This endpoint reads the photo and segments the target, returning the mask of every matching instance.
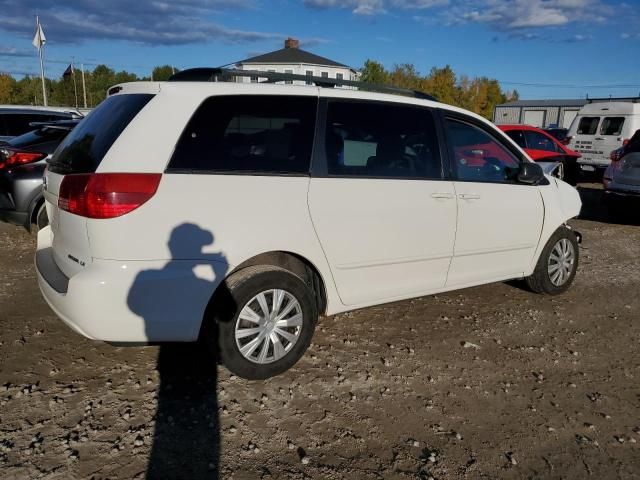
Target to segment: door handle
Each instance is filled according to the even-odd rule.
[[[479,199],[481,198],[479,194],[459,194],[459,198],[461,199],[468,200],[474,200]]]
[[[435,193],[431,194],[431,197],[435,199],[452,199],[454,198],[454,194],[448,193]]]

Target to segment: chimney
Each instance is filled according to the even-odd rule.
[[[299,40],[290,37],[286,39],[284,43],[285,48],[299,48]]]

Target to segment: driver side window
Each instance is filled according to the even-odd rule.
[[[473,125],[460,121],[448,118],[445,122],[447,134],[454,157],[454,164],[458,180],[465,181],[503,183],[509,183],[517,171],[520,164],[519,160],[496,139],[486,131]]]

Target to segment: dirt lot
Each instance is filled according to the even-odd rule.
[[[432,478],[436,479],[483,478],[640,479],[640,229],[637,215],[622,223],[610,223],[599,204],[600,191],[583,184],[584,216],[572,224],[584,234],[581,266],[575,284],[567,294],[554,298],[533,295],[515,284],[496,284],[403,302],[324,319],[305,358],[287,374],[264,382],[249,382],[235,378],[190,347],[119,348],[83,339],[58,321],[40,297],[31,260],[36,239],[18,228],[0,225],[0,478],[98,479],[153,478]]]

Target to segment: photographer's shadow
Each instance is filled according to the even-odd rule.
[[[160,345],[157,366],[160,378],[154,432],[146,479],[213,479],[218,478],[220,441],[217,393],[217,354],[190,343],[176,344],[165,343]],[[170,338],[182,319],[181,312],[200,306],[206,306],[213,292],[216,279],[225,278],[228,268],[225,256],[221,253],[203,253],[203,248],[213,243],[213,234],[193,224],[183,224],[173,229],[168,245],[171,252],[171,259],[162,269],[142,271],[137,275],[128,295],[128,308],[144,319],[147,338],[154,339]],[[184,328],[193,328],[191,321]]]

